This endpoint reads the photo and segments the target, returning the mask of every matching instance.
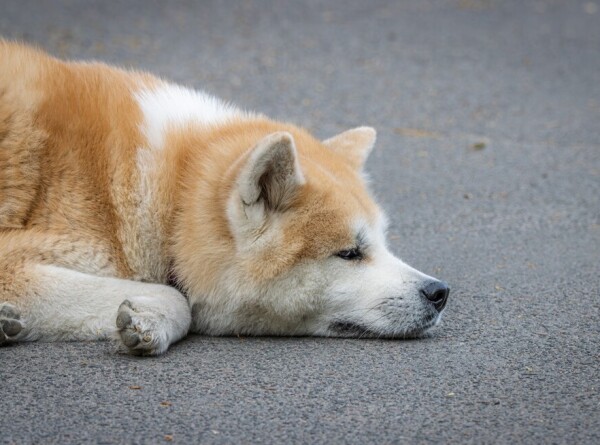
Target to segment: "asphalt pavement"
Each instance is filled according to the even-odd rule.
[[[243,107],[304,125],[323,138],[356,125],[369,124],[379,129],[378,143],[367,165],[374,192],[391,218],[389,237],[393,250],[408,263],[451,284],[452,291],[443,323],[423,340],[399,341],[302,338],[231,338],[189,337],[160,358],[144,359],[115,354],[108,343],[21,344],[0,349],[0,444],[161,443],[358,443],[600,443],[600,2],[567,0],[327,1],[220,1],[186,2],[132,1],[115,2],[3,0],[0,6],[0,35],[34,43],[61,57],[95,59],[151,71],[184,84],[208,90]]]

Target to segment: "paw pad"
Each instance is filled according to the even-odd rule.
[[[125,300],[119,308],[116,320],[116,324],[122,345],[125,347],[126,352],[136,355],[154,355],[156,352],[156,339],[152,328],[155,324],[152,315],[138,310],[129,300]]]
[[[0,304],[0,344],[7,343],[13,341],[16,336],[22,331],[24,326],[22,321],[20,319],[20,311],[14,306],[8,303]]]

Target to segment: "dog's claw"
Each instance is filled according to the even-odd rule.
[[[18,320],[21,318],[19,310],[15,307],[10,304],[6,303],[4,305],[0,307],[0,318],[14,319]]]
[[[117,314],[116,324],[119,329],[124,329],[124,328],[132,323],[132,319],[128,312],[123,311],[119,311],[118,316]]]

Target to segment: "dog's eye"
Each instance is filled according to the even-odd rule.
[[[362,254],[358,248],[351,248],[353,249],[343,250],[337,253],[336,256],[337,256],[345,260],[358,260],[362,259]]]

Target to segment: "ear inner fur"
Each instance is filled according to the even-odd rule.
[[[262,200],[267,210],[277,210],[285,208],[294,196],[298,187],[304,183],[304,178],[297,160],[297,155],[292,136],[285,132],[278,132],[263,138],[252,151],[246,164],[240,175],[238,183],[241,198],[246,207],[255,204]]]

